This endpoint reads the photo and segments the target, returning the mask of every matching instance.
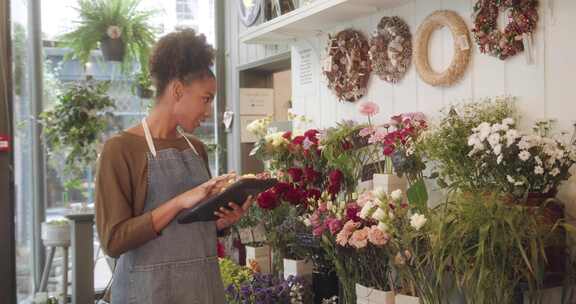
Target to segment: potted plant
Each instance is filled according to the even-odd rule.
[[[114,108],[114,101],[107,95],[108,83],[87,81],[75,83],[70,86],[59,98],[58,102],[51,108],[43,112],[40,116],[40,121],[43,126],[43,135],[50,153],[58,153],[65,158],[65,172],[71,176],[78,177],[86,167],[92,166],[98,155],[97,146],[100,137],[108,125],[108,119],[111,114],[104,111]],[[70,182],[69,189],[74,184]]]
[[[153,28],[150,24],[150,19],[157,12],[138,8],[142,0],[79,0],[77,10],[80,18],[76,22],[78,27],[60,37],[65,46],[69,47],[73,50],[68,56],[85,63],[90,60],[91,51],[100,47],[105,60],[122,62],[122,65],[126,71],[136,61],[143,67],[147,65],[150,49],[155,40]]]
[[[137,96],[144,99],[150,99],[154,97],[154,92],[151,78],[149,72],[145,70],[137,74],[136,73],[135,82],[133,86],[133,93]]]
[[[314,265],[310,259],[309,252],[306,247],[301,246],[298,240],[299,235],[307,233],[308,231],[307,227],[298,218],[293,209],[291,214],[288,215],[282,224],[278,227],[278,231],[282,238],[284,246],[278,249],[284,250],[281,254],[283,258],[283,273],[285,278],[292,276],[307,278],[313,275]]]

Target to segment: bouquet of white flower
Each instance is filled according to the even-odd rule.
[[[511,118],[504,118],[501,123],[492,124],[484,122],[473,129],[473,133],[468,137],[468,145],[472,148],[467,155],[480,163],[478,167],[483,172],[482,176],[486,181],[485,185],[490,185],[492,189],[512,194],[517,197],[522,197],[529,193],[553,194],[560,183],[570,177],[569,169],[576,160],[576,154],[573,147],[543,133],[529,135],[521,134],[515,127],[515,121]]]

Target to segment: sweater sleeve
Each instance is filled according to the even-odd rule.
[[[123,147],[122,142],[112,137],[105,145],[100,156],[95,188],[96,192],[95,197],[96,225],[102,248],[105,253],[112,257],[117,257],[129,250],[136,248],[158,236],[153,227],[151,212],[136,215],[134,211],[134,202],[133,191],[142,191],[146,189],[132,189],[130,169],[129,162],[126,151]]]

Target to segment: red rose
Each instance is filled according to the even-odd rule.
[[[278,205],[278,197],[275,191],[273,190],[268,190],[264,192],[263,192],[258,195],[257,202],[260,208],[264,209],[269,210],[276,208]]]
[[[293,182],[297,183],[301,181],[303,177],[304,173],[302,169],[298,168],[289,168],[287,172],[291,177]]]
[[[318,135],[319,133],[319,131],[315,129],[310,129],[312,130],[309,130],[304,133],[304,137],[308,138],[311,141],[316,144],[318,143],[317,133]]]
[[[343,178],[343,173],[339,170],[335,169],[337,170],[332,170],[329,174],[329,180],[331,184],[338,184],[338,185],[342,182]]]
[[[282,195],[288,191],[289,191],[290,187],[290,186],[288,183],[280,182],[274,186],[275,192],[276,193]]]
[[[341,188],[340,184],[330,184],[328,187],[327,191],[333,196],[335,196],[340,192]]]
[[[290,131],[288,131],[284,133],[282,137],[289,141],[290,141],[292,137],[292,132]]]

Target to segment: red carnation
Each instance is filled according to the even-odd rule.
[[[321,196],[321,191],[317,189],[313,188],[307,190],[307,194],[306,195],[308,199],[310,199],[319,200]]]
[[[351,220],[355,222],[360,222],[361,220],[358,215],[359,211],[360,213],[360,209],[359,206],[355,203],[353,203],[348,205],[346,211],[346,215],[347,219]]]
[[[339,170],[335,169],[337,170],[332,170],[329,174],[329,178],[330,184],[341,184],[341,183],[343,179],[343,173]]]
[[[290,190],[285,193],[284,194],[284,199],[293,205],[297,205],[301,204],[304,200],[306,195],[305,190],[299,188],[293,187]]]
[[[383,150],[384,155],[389,156],[391,156],[394,152],[394,147],[390,145],[384,147],[384,152]]]
[[[280,182],[274,186],[275,192],[276,193],[282,195],[288,191],[290,190],[290,186],[288,183]]]
[[[353,146],[351,142],[347,140],[343,140],[341,144],[341,148],[345,151],[349,150],[353,148]]]
[[[276,208],[278,205],[278,198],[277,193],[273,190],[268,190],[258,195],[257,202],[260,208],[264,209],[269,210]]]
[[[298,168],[291,168],[287,170],[289,175],[291,176],[293,182],[297,183],[301,181],[303,177],[304,173],[302,169]]]
[[[304,137],[308,138],[311,141],[316,144],[318,143],[317,133],[318,135],[319,133],[319,131],[315,129],[310,129],[304,133]]]
[[[293,144],[298,145],[302,145],[303,142],[305,138],[304,136],[298,136],[296,137],[292,140],[292,142]]]
[[[289,141],[290,141],[292,137],[292,132],[290,131],[288,131],[284,133],[282,137]]]
[[[310,183],[315,183],[320,176],[320,173],[316,171],[312,168],[310,167],[306,167],[304,170],[305,180]]]
[[[330,184],[328,187],[327,191],[333,196],[335,196],[340,192],[341,188],[340,184]]]

